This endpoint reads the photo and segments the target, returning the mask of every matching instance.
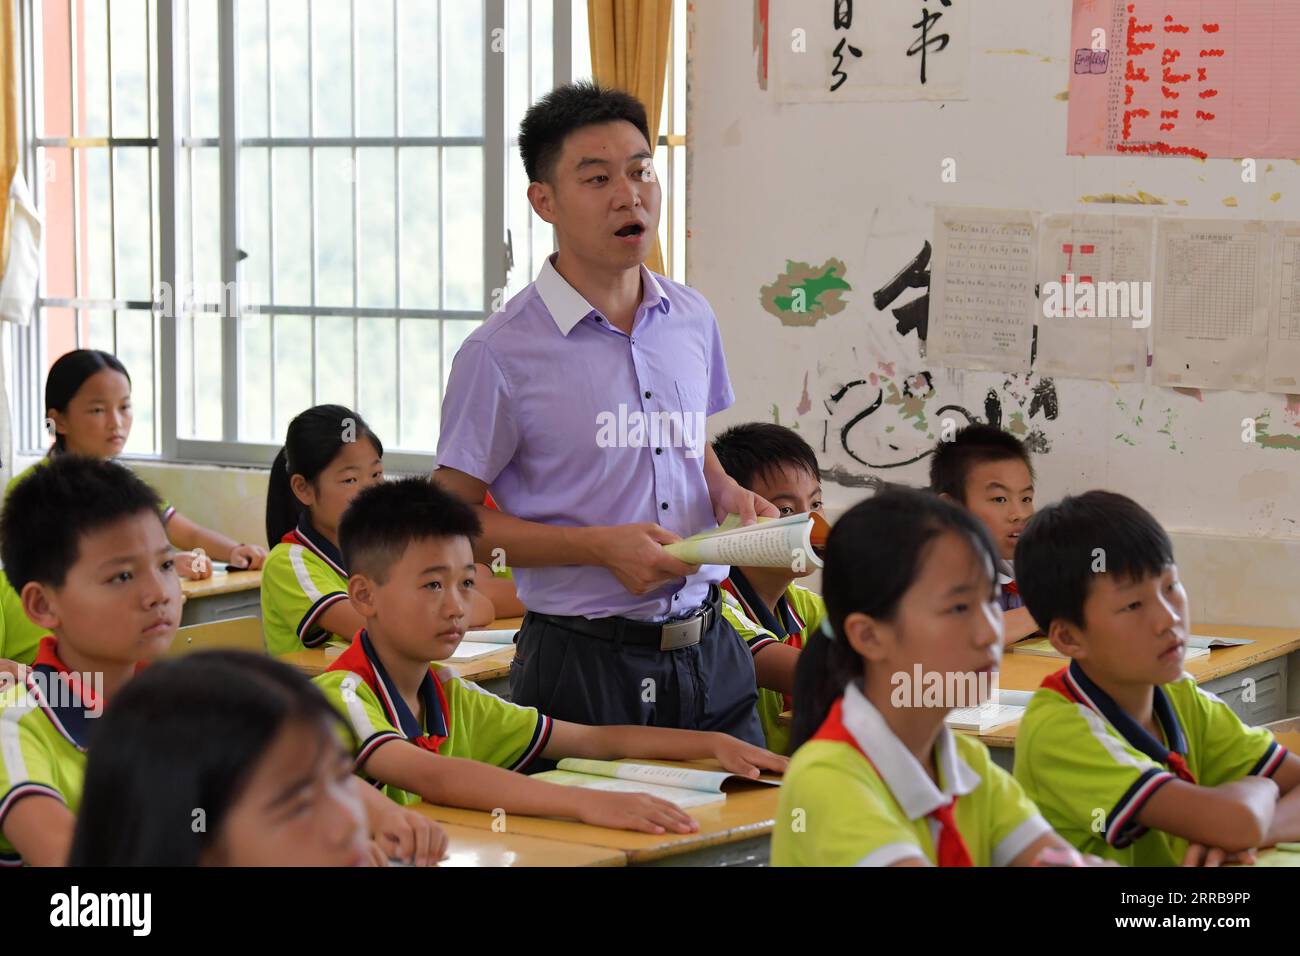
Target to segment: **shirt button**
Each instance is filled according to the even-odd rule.
[[[655,450],[655,454],[657,455],[661,455],[664,449],[660,448],[656,448]]]
[[[644,394],[645,398],[649,399],[650,398],[652,397],[652,392],[647,390]]]
[[[663,502],[662,504],[661,502],[661,509],[665,511],[669,509],[669,505],[667,502]]]
[[[594,320],[598,323],[603,323],[604,319],[600,316],[596,316]]]

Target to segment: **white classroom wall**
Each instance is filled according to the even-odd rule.
[[[1300,572],[1300,398],[1275,394],[1206,391],[1199,397],[1146,385],[1058,379],[1059,416],[1027,415],[1039,379],[939,368],[922,356],[915,333],[900,338],[892,314],[875,310],[870,295],[909,262],[931,236],[935,204],[1178,217],[1300,220],[1300,161],[1259,158],[1257,184],[1245,184],[1238,162],[1065,156],[1070,0],[982,0],[973,6],[969,77],[965,101],[781,105],[758,86],[750,0],[709,0],[693,4],[689,102],[688,281],[708,297],[719,318],[737,402],[711,422],[711,431],[740,420],[774,420],[797,428],[818,451],[824,469],[844,469],[856,482],[872,477],[918,485],[926,481],[927,460],[899,468],[867,469],[839,447],[838,432],[877,392],[860,386],[829,413],[824,402],[840,385],[876,374],[898,384],[916,373],[931,372],[935,395],[911,408],[886,404],[851,432],[850,447],[871,462],[906,461],[932,444],[941,405],[960,405],[981,416],[989,389],[997,392],[1006,422],[1015,411],[1051,445],[1036,461],[1041,502],[1101,486],[1129,494],[1151,509],[1175,534],[1184,573],[1220,620],[1259,614],[1258,587],[1273,596],[1276,622],[1300,624],[1300,602],[1293,584]],[[788,326],[760,306],[760,292],[794,260],[819,265],[834,257],[846,263],[847,308],[808,327]],[[1298,436],[1295,450],[1242,442],[1242,421],[1266,414],[1270,434]],[[1143,192],[1167,200],[1160,206],[1084,203],[1079,197]],[[832,516],[870,492],[828,482],[825,496]],[[830,0],[806,0],[811,16],[829,16]],[[941,163],[956,159],[957,183],[941,182]]]

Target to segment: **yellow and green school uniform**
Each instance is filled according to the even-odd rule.
[[[0,570],[0,657],[30,666],[35,659],[39,643],[49,632],[32,622],[27,616],[22,606],[21,598],[4,573]]]
[[[789,585],[779,601],[774,614],[759,597],[740,569],[733,567],[727,580],[722,582],[723,596],[722,613],[744,640],[753,656],[772,643],[783,643],[795,648],[803,648],[813,631],[820,627],[826,613],[825,603],[820,595],[795,583]],[[788,754],[790,728],[781,724],[778,715],[793,708],[793,698],[770,689],[759,688],[758,713],[768,749],[779,754]]]
[[[331,634],[318,624],[320,617],[330,608],[346,600],[348,575],[339,549],[312,527],[308,514],[304,513],[297,527],[285,535],[269,554],[262,568],[261,599],[264,636],[270,653],[278,655],[320,646],[331,639],[346,640],[348,636]]]
[[[35,468],[48,464],[55,453],[52,449],[49,454],[39,459],[33,464],[12,478],[6,486],[5,495],[6,501],[13,488]],[[159,514],[165,526],[177,511],[167,500],[161,500],[159,506]]]
[[[1031,700],[1017,733],[1014,775],[1054,829],[1077,849],[1132,866],[1179,866],[1189,842],[1173,835],[1141,826],[1137,818],[1143,806],[1163,785],[1176,778],[1212,788],[1250,775],[1271,776],[1286,758],[1287,751],[1267,729],[1246,727],[1223,701],[1198,686],[1191,676],[1154,688],[1153,711],[1165,740],[1157,740],[1086,675],[1076,662],[1046,678]]]
[[[773,835],[771,862],[777,866],[886,866],[913,858],[944,866],[1005,866],[1051,830],[1015,780],[992,762],[985,746],[973,737],[941,729],[933,754],[939,782],[935,783],[854,682],[848,686],[817,733],[795,752],[784,778]]]
[[[81,676],[70,672],[59,656],[56,638],[49,636],[42,639],[26,682],[8,687],[0,696],[0,866],[17,866],[23,864],[12,843],[2,835],[4,822],[14,805],[31,796],[51,797],[65,804],[74,815],[78,810],[82,795],[88,738],[92,720],[103,712],[91,689],[82,686]]]
[[[423,724],[414,715],[387,674],[364,628],[327,671],[312,680],[347,720],[356,737],[355,766],[364,777],[366,760],[381,746],[392,741],[403,741],[433,753],[475,760],[511,770],[525,770],[544,751],[553,727],[553,721],[533,708],[513,704],[459,677],[453,667],[433,662],[418,691],[424,712]],[[404,805],[419,802],[420,795],[391,786],[382,787],[389,797]]]

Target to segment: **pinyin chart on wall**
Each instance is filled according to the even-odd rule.
[[[1247,0],[1074,0],[1071,40],[1072,70],[1069,87],[1068,150],[1069,155],[1123,155],[1282,158],[1300,157],[1300,2]]]
[[[772,85],[779,103],[825,103],[882,100],[955,100],[964,98],[970,57],[969,37],[972,0],[771,0],[768,22]]]

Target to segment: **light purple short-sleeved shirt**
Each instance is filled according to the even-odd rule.
[[[705,418],[734,403],[716,317],[697,291],[641,268],[643,295],[630,336],[612,327],[547,261],[536,279],[467,339],[454,358],[443,403],[437,462],[485,481],[504,512],[527,520],[561,526],[597,526],[652,521],[684,537],[717,526],[704,476]],[[706,599],[709,585],[726,577],[726,567],[708,566],[645,595],[631,595],[607,568],[583,566],[513,567],[513,578],[524,606],[541,613],[655,620],[686,613]]]

